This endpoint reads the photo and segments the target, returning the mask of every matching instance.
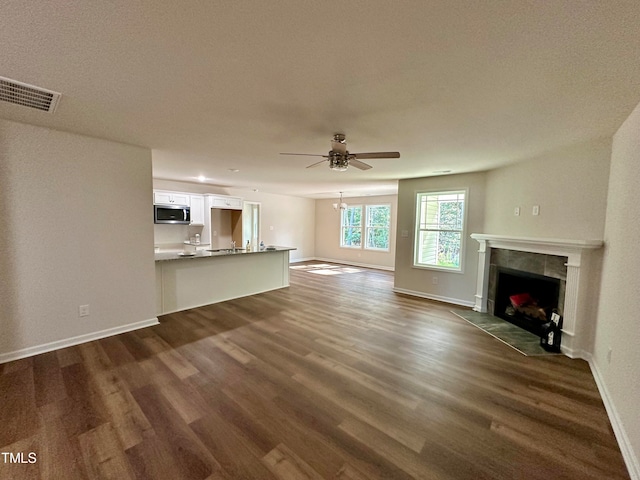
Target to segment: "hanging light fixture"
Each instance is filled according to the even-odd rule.
[[[340,202],[338,203],[333,203],[333,206],[334,210],[346,210],[347,208],[347,204],[343,201],[342,192],[340,192]]]

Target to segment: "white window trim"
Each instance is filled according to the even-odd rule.
[[[414,230],[412,250],[412,268],[425,270],[429,270],[460,274],[464,274],[465,267],[466,247],[466,235],[468,219],[469,203],[469,188],[463,188],[438,189],[428,190],[416,190],[413,197],[414,205]],[[439,194],[456,193],[459,192],[464,192],[465,202],[463,216],[463,224],[461,233],[460,258],[460,267],[458,269],[420,264],[416,264],[416,247],[418,244],[419,230],[419,217],[418,219],[419,210],[418,195],[429,194]]]

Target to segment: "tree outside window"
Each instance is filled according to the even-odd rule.
[[[341,211],[341,247],[361,247],[362,241],[362,206],[348,206],[347,208]]]
[[[414,255],[414,266],[435,268],[458,271],[462,270],[461,264],[464,233],[464,214],[466,191],[451,191],[447,192],[417,193],[416,241]]]
[[[389,251],[390,226],[390,220],[391,212],[390,205],[366,205],[366,238],[365,249],[384,250]]]

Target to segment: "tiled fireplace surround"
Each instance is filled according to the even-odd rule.
[[[594,288],[598,285],[594,278],[599,272],[596,263],[597,252],[604,244],[599,240],[569,240],[517,237],[482,234],[474,234],[470,236],[480,243],[477,287],[474,310],[480,312],[493,313],[497,267],[505,267],[560,279],[560,288],[559,309],[563,315],[561,350],[568,356],[589,359],[592,348],[596,305]]]

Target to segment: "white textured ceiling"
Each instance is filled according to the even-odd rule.
[[[63,93],[57,112],[52,115],[0,102],[0,117],[153,148],[154,177],[194,182],[202,174],[210,184],[321,198],[344,190],[349,195],[395,192],[398,179],[431,175],[440,170],[463,172],[482,170],[525,159],[559,147],[613,134],[640,99],[640,1],[392,1],[215,0],[187,1],[165,0],[56,1],[5,0],[0,3],[0,75]],[[335,132],[346,133],[350,152],[401,151],[401,159],[369,160],[372,170],[337,173],[325,167],[306,169],[313,157],[279,156],[279,151],[326,154]]]

